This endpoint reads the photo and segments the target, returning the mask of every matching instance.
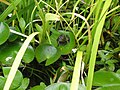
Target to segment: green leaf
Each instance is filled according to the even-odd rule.
[[[37,85],[33,87],[29,90],[43,90],[45,89],[41,89],[41,86],[39,85]]]
[[[62,84],[59,86],[59,90],[68,90],[68,87],[66,85]]]
[[[40,84],[41,88],[45,89],[46,87],[45,83],[41,82]]]
[[[0,22],[0,45],[4,43],[8,38],[10,34],[10,32],[9,28],[7,24],[3,22]]]
[[[17,72],[19,66],[22,58],[24,55],[26,50],[29,45],[29,44],[34,37],[34,36],[38,34],[38,32],[33,32],[35,33],[30,34],[24,42],[19,51],[15,58],[15,59],[10,70],[10,72],[7,79],[5,83],[4,90],[9,90],[10,87],[14,79]]]
[[[10,89],[12,90],[18,88],[21,84],[23,77],[22,73],[18,70],[12,83]],[[2,70],[3,68],[3,73],[5,78],[7,78],[10,70],[12,68],[8,67],[3,67]]]
[[[70,83],[67,83],[62,82],[58,83],[55,83],[50,85],[45,88],[45,90],[70,90]],[[84,86],[83,85],[79,85],[79,86],[78,90],[86,90]],[[36,90],[37,90],[37,89],[36,88]]]
[[[101,86],[100,89],[101,90],[119,90],[120,88],[120,79],[119,74],[113,72],[105,71],[97,71],[96,73],[95,71],[93,82],[93,86]],[[117,88],[119,89],[116,89]],[[98,90],[99,90],[99,89],[98,88]]]
[[[62,31],[62,30],[58,32],[54,30],[52,30],[52,34],[50,38],[51,38],[52,45],[55,45],[53,46],[58,47],[62,55],[65,55],[70,53],[74,47],[75,45],[75,38],[72,32],[66,31]]]
[[[15,57],[19,50],[22,45],[22,42],[14,42],[10,43],[4,43],[4,44],[0,46],[0,59],[1,57],[0,62],[2,62],[2,64],[11,65],[15,58]],[[34,58],[34,51],[33,47],[29,45],[27,48],[27,49],[23,57],[23,61],[26,63],[30,63]]]
[[[115,85],[102,87],[95,89],[98,90],[120,90],[120,83],[119,85]]]
[[[59,59],[61,55],[60,50],[59,52],[58,48],[56,54],[51,57],[52,58],[47,59],[45,66],[46,65],[47,66],[53,63]]]
[[[102,11],[99,18],[97,23],[95,25],[92,30],[93,44],[92,45],[90,57],[89,64],[88,76],[87,83],[87,90],[91,90],[92,86],[94,71],[94,70],[96,59],[98,47],[101,35],[105,21],[107,13],[107,11],[111,4],[112,0],[105,0],[105,2],[103,6],[102,8],[101,6],[102,10]],[[101,0],[97,0],[99,1]]]
[[[24,18],[20,18],[19,25],[23,33],[25,32],[24,29],[25,31],[25,26],[26,24]]]
[[[4,90],[3,89],[5,82],[6,79],[2,76],[0,76],[0,90]]]
[[[34,57],[34,51],[33,47],[29,45],[27,48],[27,49],[23,57],[23,61],[26,63],[31,63],[29,62],[33,61]]]
[[[12,1],[12,2],[6,9],[0,16],[0,21],[4,21],[4,20],[13,9],[14,11],[15,7],[23,0],[16,0]]]
[[[51,34],[50,38],[52,45],[55,45],[53,46],[58,47],[58,41],[57,40],[60,35],[60,33],[54,29],[52,31],[51,29],[52,35]]]
[[[9,39],[8,37],[9,42],[11,42],[15,41],[18,37],[19,36],[13,33],[10,33]],[[11,27],[9,28],[15,31],[20,32],[18,28],[17,30],[15,27]]]
[[[70,90],[74,90],[72,89],[77,90],[78,90],[79,84],[80,72],[81,68],[82,56],[83,52],[82,51],[78,51],[77,53],[76,60],[74,68],[73,76],[72,79],[71,86]]]
[[[43,41],[42,40],[43,34],[43,30],[41,26],[37,24],[35,24],[35,26],[37,30],[39,33],[39,42]]]
[[[42,81],[40,84],[40,85],[35,86],[30,89],[31,90],[45,90],[46,86]]]
[[[1,57],[0,62],[2,62],[2,64],[9,65],[11,65],[19,49],[21,45],[22,44],[14,42],[12,43],[4,43],[4,44],[0,46],[0,59]],[[3,53],[3,51],[4,51],[4,52]]]
[[[59,21],[60,20],[60,16],[56,14],[48,13],[46,13],[45,17],[46,21],[52,20],[50,21]]]
[[[37,60],[39,63],[45,61],[46,59],[50,59],[51,58],[55,55],[56,55],[57,51],[57,49],[53,46],[49,44],[40,44],[36,49],[35,53]]]
[[[60,31],[61,34],[68,36],[69,40],[66,45],[59,45],[60,50],[62,55],[65,55],[71,53],[71,52],[75,45],[75,39],[73,33],[71,32]]]
[[[116,71],[117,75],[118,73],[120,77],[120,69],[119,69]]]
[[[38,32],[33,32],[35,33],[30,34],[24,42],[19,51],[18,54],[17,54],[15,59],[10,70],[8,77],[4,86],[4,90],[9,90],[10,86],[11,86],[12,82],[14,79],[17,72],[19,66],[21,62],[21,60],[26,50],[29,45],[29,44],[34,37],[34,36],[38,34]]]
[[[30,81],[29,78],[24,78],[22,81],[22,83],[20,87],[15,90],[26,90],[26,89],[28,86]]]
[[[59,82],[61,83],[55,83],[48,86],[47,86],[45,90],[70,90],[69,86],[70,88],[70,83],[65,83]]]

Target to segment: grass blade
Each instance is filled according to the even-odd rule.
[[[34,36],[38,34],[38,32],[34,32],[36,33],[33,33],[27,37],[27,38],[20,49],[18,53],[19,54],[17,54],[12,66],[7,79],[3,90],[9,90],[11,84],[14,78],[18,68],[20,64],[22,58],[30,42],[33,38]]]
[[[89,64],[89,68],[87,82],[87,90],[91,90],[92,86],[93,77],[94,73],[94,69],[96,58],[96,56],[97,52],[100,39],[101,34],[102,32],[102,28],[103,28],[107,13],[108,12],[106,12],[110,5],[112,1],[113,0],[106,0],[104,4],[103,9],[101,13],[100,17],[99,21],[100,20],[96,28],[96,30],[95,34],[92,48],[91,53],[90,61]]]
[[[82,56],[82,51],[78,51],[77,54],[75,65],[73,75],[71,86],[70,90],[78,90],[79,82],[80,72],[81,68]]]
[[[15,0],[14,2],[10,4],[7,8],[0,16],[0,21],[4,21],[4,20],[8,15],[15,7],[13,6],[17,6],[21,1],[22,0]]]

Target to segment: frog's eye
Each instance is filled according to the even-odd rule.
[[[63,34],[59,36],[57,40],[58,44],[59,45],[63,45],[63,46],[67,44],[69,41],[70,43],[70,39],[68,35],[65,35]]]

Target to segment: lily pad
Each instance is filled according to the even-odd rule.
[[[40,85],[37,85],[33,87],[29,90],[45,90],[43,89],[42,89]]]
[[[61,53],[61,55],[65,55],[70,53],[74,47],[75,45],[75,38],[72,32],[68,31],[64,31],[62,30],[58,31],[52,30],[52,35],[50,37],[52,44],[53,45],[58,48],[59,48],[59,49]]]
[[[53,63],[59,59],[61,55],[60,50],[59,52],[58,48],[56,54],[51,57],[52,58],[47,59],[45,66],[46,65],[47,66]]]
[[[10,34],[10,32],[9,28],[7,24],[3,22],[0,22],[0,45],[7,41],[8,38]]]
[[[0,62],[3,64],[7,65],[11,65],[15,58],[17,54],[17,53],[22,45],[22,42],[16,42],[8,43],[9,42],[5,43],[4,44],[0,46]],[[32,46],[28,46],[28,47],[23,57],[23,61],[26,63],[30,63],[34,58],[34,48],[33,50]]]
[[[22,83],[20,87],[15,90],[26,90],[26,89],[28,86],[30,81],[29,78],[24,78],[22,81]]]
[[[35,54],[38,62],[40,63],[46,60],[47,59],[51,59],[52,58],[54,59],[52,60],[57,59],[52,57],[55,57],[57,53],[57,49],[53,46],[49,44],[40,44],[36,49]]]
[[[33,87],[29,90],[70,90],[70,83],[67,83],[61,82],[59,83],[55,83],[50,85],[46,87],[44,84],[42,86],[41,84]],[[86,90],[86,87],[82,85],[79,85],[78,90]]]
[[[45,90],[70,90],[70,83],[67,83],[62,82],[58,83],[55,83],[50,85],[45,88]],[[83,85],[79,85],[78,90],[86,90],[86,89]]]
[[[23,77],[22,73],[18,70],[14,79],[11,85],[10,90],[13,90],[19,87],[21,84]],[[3,72],[5,79],[6,79],[9,73],[10,69],[10,67],[3,67]]]
[[[45,90],[46,86],[42,81],[40,84],[41,85],[37,85],[31,88],[30,90]]]
[[[107,71],[101,71],[103,70],[95,72],[93,82],[93,86],[100,86],[100,88],[95,89],[97,90],[119,90],[120,88],[120,78],[119,74],[113,72]]]
[[[29,62],[33,61],[34,57],[34,50],[32,46],[30,44],[27,48],[27,49],[23,57],[23,61],[26,63],[31,63]]]
[[[2,76],[0,76],[0,90],[4,90],[3,89],[6,79]]]
[[[95,89],[97,90],[120,90],[120,85],[114,85],[110,86],[106,86]]]
[[[24,78],[23,80],[23,75],[22,74],[18,69],[17,72],[12,83],[10,87],[10,90],[26,90],[27,86],[28,88],[29,83],[29,79],[28,78]],[[2,76],[0,76],[0,90],[3,90],[3,88],[5,84],[5,82],[8,76],[9,72],[11,68],[9,67],[4,67],[2,68],[4,77]]]

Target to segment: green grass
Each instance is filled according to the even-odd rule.
[[[107,13],[107,9],[108,9],[110,5],[112,0],[110,1],[111,0],[106,0],[104,4],[103,9],[98,20],[98,22],[96,26],[97,27],[93,29],[97,31],[95,31],[94,39],[91,51],[90,61],[89,64],[89,68],[87,82],[87,90],[91,90],[92,86],[93,77],[94,73],[94,70],[96,58],[98,47],[100,39],[100,38],[102,31],[103,25],[104,25]]]
[[[87,80],[84,86],[87,90],[92,90],[93,86],[94,78],[94,72],[101,70],[106,70],[105,67],[112,68],[113,72],[115,72],[114,69],[119,69],[118,65],[115,66],[114,60],[119,62],[119,56],[118,58],[119,51],[119,47],[120,21],[119,17],[120,9],[119,0],[65,0],[67,1],[61,0],[38,0],[40,1],[34,0],[29,1],[27,0],[16,0],[12,1],[10,0],[7,2],[3,0],[0,6],[1,10],[3,5],[9,5],[0,16],[0,22],[4,22],[8,24],[9,27],[13,27],[14,29],[10,28],[11,36],[13,36],[11,42],[8,37],[8,41],[3,44],[8,43],[21,42],[22,39],[24,42],[16,56],[14,63],[9,65],[12,66],[3,90],[9,90],[13,80],[16,72],[19,68],[21,62],[26,70],[28,66],[35,71],[39,70],[39,68],[35,66],[39,65],[41,69],[43,66],[46,70],[40,70],[40,72],[45,72],[41,74],[38,72],[31,72],[31,77],[32,74],[37,76],[47,85],[54,83],[57,83],[57,80],[62,77],[62,79],[71,82],[71,90],[76,89],[82,84],[85,78]],[[32,47],[36,52],[36,48],[40,45],[44,44],[47,46],[51,45],[56,51],[55,55],[51,56],[48,56],[53,58],[52,59],[47,57],[44,61],[49,62],[48,66],[43,62],[39,63],[37,60],[36,55],[34,55],[34,60],[30,63],[26,63],[22,60],[23,54],[24,56],[25,51],[30,43]],[[97,52],[101,50],[111,53],[111,51],[113,55],[107,56],[110,58],[104,60],[100,55],[104,55]],[[71,42],[70,38],[73,37],[75,37],[71,39],[75,42],[74,48],[72,43],[69,48],[65,48],[64,44]],[[60,30],[64,31],[64,34],[72,32],[73,36],[71,34],[67,34],[63,38],[61,34]],[[77,53],[67,49],[72,48],[77,51]],[[1,65],[0,65],[2,69],[4,63],[0,60]],[[61,52],[66,50],[67,54],[64,54]],[[83,67],[80,62],[84,62],[85,64]],[[7,16],[12,12],[12,17]],[[44,49],[47,50],[53,50],[52,48]],[[66,73],[64,78],[63,72],[67,72]],[[46,54],[41,53],[46,57]],[[84,71],[84,76],[79,76],[83,74]],[[40,50],[42,51],[45,53],[45,50]],[[82,67],[83,72],[80,71]],[[4,66],[7,66],[6,62]],[[64,70],[63,67],[67,67]],[[34,64],[36,61],[37,65]],[[56,55],[60,57],[55,57]],[[29,65],[34,65],[30,67]],[[45,77],[41,79],[44,75]],[[109,62],[107,61],[112,60]],[[110,42],[110,44],[107,43]],[[73,76],[72,74],[73,71]]]

